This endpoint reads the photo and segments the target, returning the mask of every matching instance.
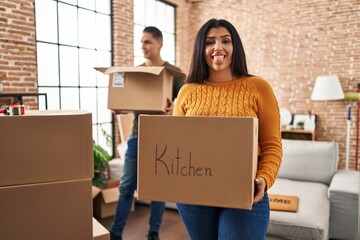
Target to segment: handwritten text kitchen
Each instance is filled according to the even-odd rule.
[[[176,152],[174,157],[167,157],[170,155],[168,151],[168,147],[166,144],[164,148],[159,149],[157,144],[155,147],[155,175],[162,174],[169,175],[188,176],[192,177],[201,176],[212,176],[212,169],[208,167],[195,166],[192,160],[192,153],[193,152],[189,151],[188,155],[184,157],[181,152],[179,147],[176,148]]]

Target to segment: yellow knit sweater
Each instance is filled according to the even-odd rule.
[[[267,190],[272,186],[277,176],[282,158],[282,149],[280,129],[280,118],[278,104],[272,89],[270,85],[264,80],[258,77],[244,77],[239,79],[223,82],[212,82],[206,81],[202,84],[193,83],[185,84],[181,89],[175,102],[173,114],[179,116],[183,115],[190,116],[246,116],[257,117],[259,121],[259,149],[257,177],[262,177],[267,181]]]

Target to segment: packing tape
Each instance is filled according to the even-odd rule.
[[[360,93],[356,92],[348,92],[344,94],[345,96],[345,100],[347,100],[360,101]]]
[[[19,115],[24,115],[25,113],[25,106],[23,105],[10,105],[12,106],[8,106],[5,108],[1,109],[0,113],[4,113],[2,114],[6,115],[14,116]]]

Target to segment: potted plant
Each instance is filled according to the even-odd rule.
[[[92,180],[93,185],[103,189],[107,187],[108,173],[108,169],[107,164],[112,158],[104,148],[94,142],[93,144],[94,162],[94,176]]]

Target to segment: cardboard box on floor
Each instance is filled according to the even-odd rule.
[[[116,209],[120,193],[119,192],[119,180],[109,180],[107,189],[101,189],[95,186],[92,186],[93,209],[93,213],[95,217],[103,218],[107,217],[114,216]],[[135,209],[134,200],[132,206],[132,212]]]
[[[254,192],[254,180],[256,176],[258,141],[258,118],[246,117],[197,117],[140,115],[139,122],[138,177],[138,199],[212,206],[248,209],[252,208]]]
[[[0,186],[56,181],[62,181],[88,178],[92,178],[94,173],[93,166],[92,120],[91,113],[84,111],[39,111],[29,110],[25,115],[19,116],[0,116],[0,150],[1,154],[0,169]]]
[[[41,239],[62,240],[67,239],[88,240],[92,238],[92,213],[91,190],[91,179],[83,179],[79,180],[20,185],[0,187],[0,204],[1,208],[0,221],[0,239],[23,240],[37,240]]]
[[[185,79],[185,74],[162,66],[160,67],[153,67],[137,66],[135,67],[121,67],[95,68],[95,69],[105,74],[109,74],[108,108],[112,110],[132,111],[163,112],[167,105],[167,99],[172,99],[172,89],[173,81],[172,83],[173,76],[178,76]]]
[[[109,231],[94,218],[93,219],[93,240],[108,240],[110,239],[110,235]]]

